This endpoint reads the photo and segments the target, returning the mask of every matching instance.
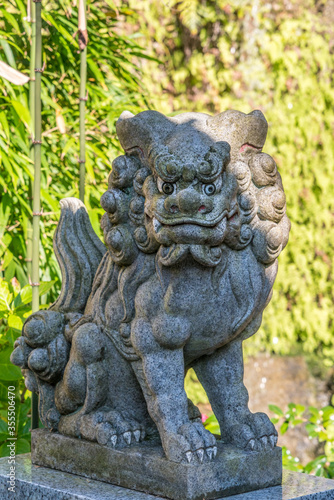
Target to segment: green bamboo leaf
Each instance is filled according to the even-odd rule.
[[[90,69],[98,82],[105,88],[106,88],[105,84],[105,80],[103,74],[98,66],[91,58],[87,58],[87,63]]]
[[[8,220],[11,214],[11,197],[8,192],[2,196],[0,206],[0,239],[1,239],[4,233],[6,227],[8,223]]]
[[[0,39],[0,44],[2,47],[7,59],[9,65],[14,68],[16,69],[17,68],[15,58],[12,50],[9,43],[6,40]]]
[[[9,10],[6,9],[2,9],[1,11],[3,16],[7,19],[8,22],[19,35],[20,32],[20,28],[18,23],[14,15],[7,11]]]
[[[9,127],[6,115],[4,112],[0,112],[0,122],[6,135],[7,139],[9,139],[10,133],[9,131]]]
[[[2,264],[3,269],[5,269],[9,266],[12,261],[14,257],[13,253],[7,248],[6,251]]]
[[[22,119],[29,132],[30,132],[31,126],[31,118],[30,114],[29,109],[20,102],[18,101],[12,100],[11,103],[18,115],[20,119]]]
[[[44,12],[43,16],[45,20],[49,21],[59,32],[62,36],[72,44],[74,44],[73,38],[70,33],[67,32],[61,25],[56,22],[54,18],[50,13],[46,13]]]
[[[68,151],[77,143],[76,139],[72,137],[66,143],[62,151],[62,158],[64,158]]]

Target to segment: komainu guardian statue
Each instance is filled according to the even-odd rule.
[[[277,271],[277,258],[287,243],[290,228],[282,182],[274,160],[262,151],[267,133],[267,123],[260,110],[245,114],[238,111],[227,111],[213,117],[199,113],[185,113],[169,118],[156,111],[145,111],[135,116],[128,112],[123,113],[117,123],[117,133],[125,153],[113,161],[107,190],[100,200],[105,213],[101,220],[105,245],[95,235],[83,204],[75,198],[62,199],[60,220],[54,238],[54,248],[62,273],[62,286],[60,296],[50,309],[33,314],[27,321],[12,356],[12,362],[22,368],[28,389],[39,392],[40,417],[45,427],[59,433],[118,449],[135,446],[155,435],[160,437],[165,456],[169,461],[197,465],[215,462],[217,453],[216,437],[203,427],[197,407],[188,399],[184,389],[184,378],[189,367],[194,369],[207,394],[221,429],[221,442],[254,453],[264,453],[276,446],[277,432],[265,413],[252,413],[248,408],[248,393],[243,383],[242,341],[256,333],[260,326],[263,311],[270,300]]]

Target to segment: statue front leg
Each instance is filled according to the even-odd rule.
[[[267,415],[261,412],[253,413],[248,409],[248,392],[243,382],[244,370],[242,348],[242,341],[238,339],[223,347],[210,356],[205,356],[196,362],[193,367],[208,396],[210,403],[220,425],[222,440],[227,443],[231,443],[241,448],[258,451],[273,448],[277,442],[277,431]]]
[[[177,462],[187,462],[196,461],[201,462],[210,460],[216,455],[216,442],[214,436],[203,427],[202,423],[190,420],[188,413],[188,401],[184,386],[184,376],[185,372],[183,352],[183,348],[168,348],[160,345],[154,337],[150,323],[142,319],[134,321],[132,327],[134,345],[141,359],[133,363],[133,368],[140,383],[147,403],[148,410],[158,429],[164,450],[168,459]]]

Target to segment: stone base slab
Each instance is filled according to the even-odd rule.
[[[41,429],[32,431],[32,445],[31,458],[33,464],[51,468],[135,490],[176,500],[198,500],[219,498],[278,485],[282,482],[281,448],[276,448],[265,453],[247,452],[218,442],[218,455],[212,463],[194,464],[181,464],[169,461],[165,458],[160,444],[146,442],[118,450],[87,441],[68,437]]]
[[[75,475],[37,466],[31,464],[30,454],[16,456],[15,473],[15,492],[8,491],[9,471],[8,457],[0,458],[0,500],[163,500],[158,497],[130,490],[102,482],[91,480]],[[283,485],[228,497],[223,500],[334,500],[334,481],[295,472],[283,471]]]

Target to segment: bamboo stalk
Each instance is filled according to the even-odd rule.
[[[32,0],[28,0],[28,18],[31,23],[31,40],[30,63],[30,72],[29,95],[29,107],[31,119],[31,137],[30,158],[34,163],[34,144],[33,146],[35,121],[34,117],[35,113],[35,53],[36,47],[35,38],[36,34],[35,11],[35,5]],[[27,266],[27,273],[30,279],[32,271],[32,256],[33,252],[32,247],[32,222],[29,218],[27,226],[27,254],[26,258]],[[31,201],[33,196],[31,179],[29,182],[29,197]]]
[[[79,127],[80,135],[80,149],[79,162],[80,166],[79,189],[79,197],[82,202],[84,202],[85,183],[85,113],[87,97],[86,92],[87,66],[87,46],[88,40],[86,22],[86,0],[79,0],[79,20],[78,25],[79,47],[81,51],[80,58],[80,82],[79,105],[80,123]]]
[[[40,187],[41,165],[41,78],[43,69],[42,66],[42,54],[41,11],[42,7],[41,0],[34,0],[35,4],[36,27],[35,62],[35,111],[34,115],[35,121],[34,154],[34,172],[33,195],[33,228],[32,251],[32,312],[39,311],[39,251],[40,229]],[[39,424],[38,411],[38,400],[37,395],[32,393],[32,429],[37,428]]]

